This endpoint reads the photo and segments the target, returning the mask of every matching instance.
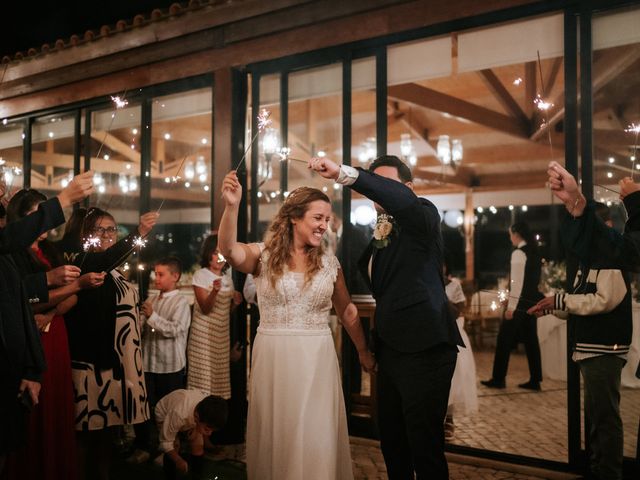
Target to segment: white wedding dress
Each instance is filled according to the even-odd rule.
[[[346,415],[337,357],[329,325],[329,315],[332,304],[331,299],[339,265],[334,255],[326,255],[322,258],[323,266],[305,287],[303,273],[286,271],[273,287],[267,269],[266,254],[263,250],[261,275],[255,277],[261,320],[253,347],[247,427],[247,468],[249,480],[349,480],[353,479]]]

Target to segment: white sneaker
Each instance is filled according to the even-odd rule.
[[[164,453],[163,453],[159,455],[153,460],[153,463],[159,466],[159,467],[163,467],[164,455]]]
[[[146,451],[140,449],[136,449],[126,460],[127,463],[134,464],[139,464],[147,462],[150,458],[150,453]]]

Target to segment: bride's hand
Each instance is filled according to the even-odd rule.
[[[373,373],[377,371],[377,366],[375,358],[370,350],[367,349],[366,351],[359,353],[359,360],[362,367],[367,373]]]
[[[225,177],[223,181],[222,188],[222,197],[225,202],[226,206],[236,206],[240,203],[242,195],[242,187],[238,179],[235,171],[230,171]]]

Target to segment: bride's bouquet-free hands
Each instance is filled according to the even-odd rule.
[[[242,187],[235,171],[230,171],[224,178],[222,185],[222,198],[227,206],[231,207],[238,206],[241,200],[242,194]]]
[[[370,373],[375,373],[377,370],[377,364],[374,356],[372,352],[368,349],[365,350],[359,353],[359,361],[361,365],[365,372]]]

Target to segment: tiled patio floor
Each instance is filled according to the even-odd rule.
[[[567,400],[566,382],[544,379],[541,392],[532,392],[518,388],[517,384],[528,380],[528,371],[526,357],[521,354],[513,354],[511,358],[507,380],[507,388],[503,390],[490,389],[478,384],[479,410],[475,415],[455,418],[456,430],[454,444],[463,445],[565,462],[567,459]],[[635,457],[638,425],[640,417],[640,389],[632,389],[624,388],[621,394],[621,411],[623,419],[625,435],[625,456]],[[478,379],[490,379],[494,352],[474,352]]]

